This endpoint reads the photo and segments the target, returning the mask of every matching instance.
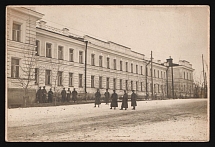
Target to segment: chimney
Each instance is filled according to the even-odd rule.
[[[157,63],[160,64],[161,64],[161,60],[157,60]]]
[[[45,26],[46,22],[42,20],[39,22],[39,27],[44,28],[45,28]]]
[[[69,29],[68,28],[64,28],[62,29],[63,33],[63,34],[68,35],[69,35]]]
[[[168,64],[168,66],[172,66],[172,61],[173,59],[171,57],[171,55],[169,59],[166,59]]]

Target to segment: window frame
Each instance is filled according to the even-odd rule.
[[[49,42],[45,42],[45,50],[46,48],[45,53],[46,54],[45,57],[50,58],[52,58],[52,46],[53,44]],[[50,48],[47,48],[48,43],[49,44],[51,45]],[[48,51],[49,54],[47,54]],[[49,55],[50,55],[50,56],[49,57]]]
[[[60,45],[58,45],[58,60],[64,60],[64,46]],[[59,54],[59,50],[61,50],[61,54]],[[60,55],[61,55],[61,56],[60,57]]]
[[[70,62],[74,62],[74,49],[73,48],[69,48],[69,60]],[[72,54],[71,52],[72,50]]]
[[[79,63],[82,64],[83,64],[83,51],[79,51]],[[80,53],[81,53],[81,54],[80,55]]]
[[[22,24],[21,23],[15,22],[12,23],[12,41],[21,42],[22,39],[21,38],[22,37]],[[16,25],[19,26],[20,28],[16,30],[14,29],[14,25]],[[15,37],[14,37],[14,34],[15,34]],[[18,31],[19,33],[16,32]],[[18,36],[17,34],[19,34]],[[14,32],[15,31],[15,33]],[[15,38],[15,39],[14,39]],[[19,39],[18,39],[19,38]]]
[[[95,88],[95,83],[94,85],[95,77],[94,75],[91,75],[91,88]]]
[[[62,71],[58,71],[57,74],[57,85],[59,86],[63,86],[63,72]]]
[[[11,78],[13,78],[18,79],[20,75],[20,67],[19,69],[20,64],[20,60],[21,59],[12,57],[11,60]],[[18,62],[18,64],[12,64],[14,63],[13,60],[19,61]],[[13,74],[15,73],[15,75]],[[15,72],[14,71],[15,69]]]
[[[103,56],[101,55],[99,55],[99,66],[102,67],[103,67],[103,63],[102,65],[103,60]]]
[[[95,66],[95,54],[91,54],[91,65],[94,66]]]
[[[45,85],[51,85],[51,70],[47,69],[45,71]],[[49,74],[46,73],[49,72]]]
[[[111,58],[107,57],[107,68],[110,69],[110,59]]]
[[[72,87],[73,85],[73,73],[69,72],[69,87]]]
[[[106,89],[109,89],[109,84],[110,78],[108,77],[106,77]]]
[[[79,83],[79,87],[82,88],[83,86],[83,74],[79,74],[79,81],[78,79]]]
[[[113,59],[114,69],[115,71],[117,69],[116,64],[116,59]]]

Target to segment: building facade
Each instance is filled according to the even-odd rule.
[[[28,89],[32,89],[32,102],[35,97],[35,93],[38,87],[46,86],[46,89],[52,88],[56,92],[60,92],[63,87],[73,89],[75,88],[81,95],[86,93],[88,98],[92,98],[98,87],[103,94],[107,88],[112,92],[114,89],[119,95],[123,95],[123,90],[127,90],[129,95],[131,94],[131,90],[135,90],[139,97],[145,97],[147,92],[150,95],[156,94],[156,96],[161,97],[171,96],[171,74],[168,62],[162,63],[160,60],[156,61],[150,61],[146,60],[144,54],[138,53],[131,50],[131,48],[109,41],[105,41],[89,36],[80,36],[73,34],[66,28],[59,29],[46,25],[46,22],[41,20],[43,15],[31,9],[16,7],[7,8],[7,77],[8,99],[15,99],[16,95],[10,89],[17,89],[21,88],[20,81],[23,77],[21,77],[21,69],[25,66],[24,62],[27,55],[32,64],[31,68],[33,72],[30,74],[33,80],[30,80]],[[173,77],[176,95],[186,95],[188,92],[192,97],[192,87],[193,81],[192,76],[193,72],[192,65],[186,61],[180,61],[178,65],[173,67]]]

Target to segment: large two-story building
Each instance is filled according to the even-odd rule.
[[[138,53],[134,51],[130,48],[111,41],[106,41],[90,36],[80,36],[73,34],[66,28],[59,29],[46,25],[45,21],[41,20],[43,15],[32,9],[21,7],[7,7],[7,44],[6,48],[7,54],[7,77],[8,99],[21,99],[22,95],[20,95],[23,88],[28,84],[27,89],[33,103],[36,91],[40,87],[46,86],[47,91],[51,88],[56,92],[60,92],[63,87],[72,89],[74,88],[81,94],[87,93],[87,97],[92,97],[98,87],[103,94],[107,88],[111,93],[114,88],[119,95],[123,95],[123,90],[127,90],[130,96],[131,90],[135,90],[139,97],[144,97],[148,93],[149,95],[154,94],[158,96],[167,97],[172,95],[172,75],[168,62],[163,63],[159,60],[151,62],[145,59],[144,54]],[[182,95],[192,96],[193,92],[193,73],[192,64],[182,59],[178,64],[174,64],[173,68],[174,94],[178,96]]]

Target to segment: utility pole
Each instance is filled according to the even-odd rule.
[[[148,71],[147,67],[148,65],[151,61],[149,61],[146,65],[145,69],[146,73],[145,72],[146,78],[146,96],[148,100],[148,94],[147,96],[148,92],[148,87],[147,83],[148,85],[147,81]]]
[[[85,52],[85,89],[84,87],[85,91],[85,100],[87,100],[86,94],[87,92],[86,88],[87,82],[86,72],[87,70],[87,47],[88,41],[85,41],[86,45]]]
[[[205,79],[204,66],[203,53],[202,55],[202,59],[203,71],[203,81],[204,79],[203,84],[204,82],[203,87],[203,98],[205,94]]]
[[[166,76],[167,86],[166,84],[167,92],[167,98],[169,98],[168,89],[168,71],[169,67],[168,65],[166,72]]]
[[[152,50],[151,53],[151,89],[152,95],[151,93],[153,99],[153,71],[152,58],[153,60],[152,55]]]
[[[173,63],[171,63],[171,67],[172,77],[172,90],[173,100],[174,98],[174,87],[173,74]]]

